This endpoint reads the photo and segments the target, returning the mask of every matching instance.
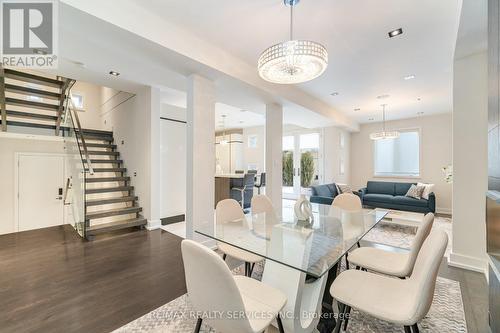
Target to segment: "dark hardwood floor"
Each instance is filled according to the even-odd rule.
[[[150,231],[143,230],[111,237],[102,237],[92,242],[83,241],[70,226],[62,226],[0,236],[0,332],[83,332],[100,333],[109,332],[186,293],[180,246],[181,238],[161,230]],[[486,314],[488,307],[486,280],[482,274],[449,267],[444,259],[439,275],[460,282],[469,333],[488,333]]]
[[[112,237],[98,239],[92,242],[83,241],[76,233],[70,225],[62,226],[0,236],[0,332],[90,332],[94,333],[109,332],[174,299],[186,292],[180,249],[181,238],[161,230],[149,231],[143,230]]]

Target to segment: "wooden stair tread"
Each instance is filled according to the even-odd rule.
[[[27,73],[18,71],[12,69],[4,68],[4,74],[6,78],[8,78],[20,81],[48,86],[53,87],[59,88],[63,85],[63,81],[53,79],[45,77]]]
[[[58,117],[56,116],[49,115],[37,113],[33,113],[27,112],[18,111],[6,110],[7,116],[13,117],[24,118],[30,118],[42,120],[52,121],[56,121]]]
[[[101,130],[91,129],[87,129],[83,128],[82,131],[84,135],[89,134],[99,135],[112,137],[113,136],[113,132],[111,131]]]
[[[92,163],[101,164],[119,164],[123,163],[123,160],[104,159],[90,159],[91,164]],[[87,161],[87,159],[83,159],[83,162],[86,163]]]
[[[146,225],[147,224],[147,220],[143,218],[138,218],[134,219],[130,219],[101,224],[95,225],[90,226],[87,230],[87,235],[94,235],[111,231],[127,228]]]
[[[88,178],[88,177],[84,180],[88,183],[110,182],[125,181],[130,181],[130,177],[108,177],[92,178]]]
[[[88,154],[91,155],[104,155],[117,156],[121,154],[119,152],[109,151],[88,151]]]
[[[24,94],[32,96],[35,96],[47,99],[58,100],[60,100],[61,96],[61,94],[59,93],[32,88],[6,83],[5,86],[5,91],[20,94]]]
[[[132,214],[141,212],[142,211],[142,207],[132,206],[134,207],[128,207],[112,209],[86,213],[86,219],[89,220],[120,215]]]
[[[103,193],[118,192],[131,191],[135,188],[132,186],[119,186],[117,187],[113,187],[90,189],[86,189],[86,194],[90,194]]]
[[[6,122],[8,126],[30,127],[35,128],[49,129],[54,130],[56,129],[56,125],[43,124],[33,123],[24,122],[7,120],[7,122]],[[2,122],[0,118],[0,120],[0,125]]]
[[[126,197],[108,198],[104,199],[100,199],[86,200],[86,203],[85,203],[87,207],[94,206],[111,204],[115,203],[128,202],[132,202],[138,200],[138,196],[124,196]]]
[[[87,148],[103,148],[116,149],[117,147],[116,145],[112,144],[94,143],[86,143]]]
[[[84,132],[83,136],[85,140],[98,140],[111,142],[113,141],[113,137],[111,136],[95,134],[85,134]]]
[[[14,98],[8,97],[5,98],[5,103],[8,105],[18,106],[22,106],[31,108],[38,109],[53,111],[58,111],[59,109],[59,105],[32,101]]]
[[[126,172],[127,169],[125,168],[93,168],[93,171],[96,172]],[[86,168],[85,171],[89,171],[90,170]]]

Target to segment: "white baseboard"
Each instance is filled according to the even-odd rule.
[[[454,253],[450,253],[448,260],[448,265],[454,267],[460,268],[468,270],[482,273],[488,276],[488,265],[486,261],[478,258],[463,255]]]
[[[438,207],[436,207],[436,212],[440,214],[444,214],[451,215],[452,213],[452,209],[448,208]]]
[[[161,221],[160,219],[154,220],[150,220],[148,219],[146,227],[146,229],[152,231],[150,230],[155,230],[161,228]]]

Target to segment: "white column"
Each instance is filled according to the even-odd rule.
[[[215,87],[213,82],[196,74],[192,74],[188,79],[187,108],[187,163],[186,212],[186,237],[190,239],[201,239],[193,233],[197,226],[207,223],[213,223],[214,219],[215,163]]]
[[[486,253],[485,208],[486,202],[488,157],[487,146],[488,122],[488,87],[487,56],[486,52],[478,53],[456,60],[454,64],[453,113],[453,186],[452,213],[453,221],[452,226],[453,234],[452,251],[449,258],[449,265],[484,272],[486,268]]]
[[[160,204],[160,114],[161,110],[160,89],[152,87],[150,90],[150,118],[148,119],[149,129],[149,139],[150,143],[149,150],[149,157],[150,165],[148,166],[149,174],[149,195],[150,209],[147,228],[149,230],[156,229],[161,227]]]
[[[280,104],[266,104],[266,177],[266,184],[265,193],[271,200],[275,208],[277,214],[281,217],[282,209],[282,156],[283,110]]]

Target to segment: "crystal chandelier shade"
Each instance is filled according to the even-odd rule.
[[[317,42],[306,40],[293,40],[293,6],[297,4],[299,0],[284,0],[286,5],[290,5],[290,40],[271,46],[264,51],[259,58],[258,63],[258,71],[260,76],[265,80],[273,83],[286,84],[294,84],[309,81],[321,75],[326,69],[328,65],[328,53],[325,47]]]
[[[382,104],[383,110],[383,127],[382,131],[378,132],[371,133],[370,136],[370,140],[374,140],[395,139],[399,137],[400,133],[397,131],[388,131],[386,130],[385,117],[385,110],[386,104]]]

